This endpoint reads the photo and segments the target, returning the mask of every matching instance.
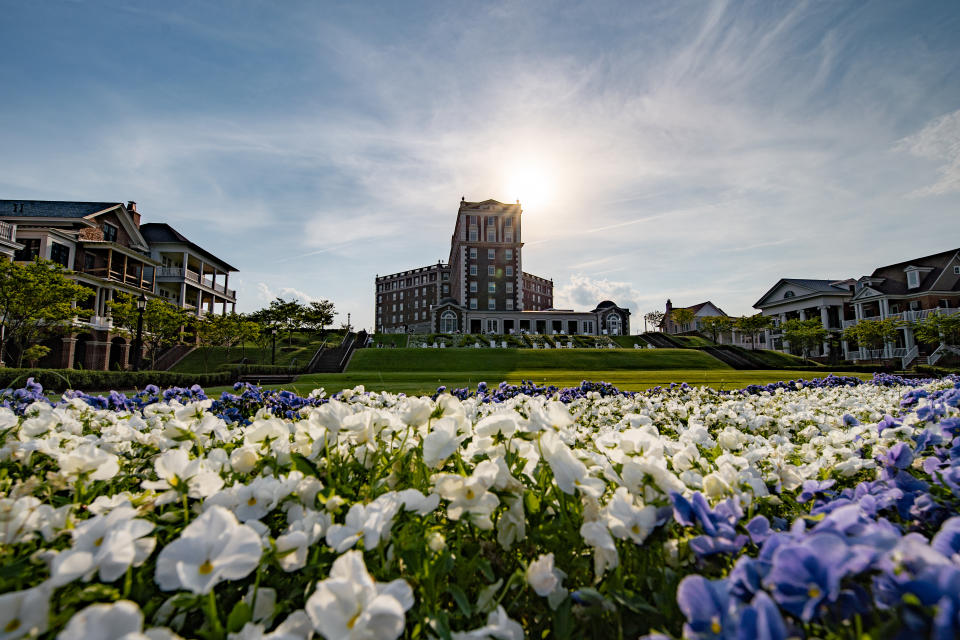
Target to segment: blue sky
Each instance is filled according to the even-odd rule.
[[[855,278],[878,266],[960,246],[960,5],[955,2],[487,2],[36,2],[0,0],[0,150],[0,198],[137,201],[145,221],[165,221],[241,270],[231,278],[244,312],[260,307],[275,295],[330,299],[360,327],[373,325],[374,276],[446,259],[459,197],[524,203],[525,269],[555,280],[557,307],[588,308],[608,297],[641,314],[671,299],[678,306],[710,299],[731,314],[751,313],[751,304],[780,277]]]

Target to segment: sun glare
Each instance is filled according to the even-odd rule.
[[[527,165],[513,168],[507,176],[507,189],[505,195],[512,201],[518,198],[525,211],[535,212],[548,205],[552,196],[553,188],[551,177],[543,170],[534,166]]]

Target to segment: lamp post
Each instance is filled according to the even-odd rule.
[[[276,365],[276,334],[277,330],[275,325],[271,325],[269,330],[272,340],[272,352],[271,365]]]
[[[139,371],[141,366],[142,350],[143,324],[143,319],[147,301],[146,295],[142,292],[137,301],[138,316],[136,337],[135,342],[134,360],[133,367],[134,371]]]

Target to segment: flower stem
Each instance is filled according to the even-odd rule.
[[[219,638],[224,638],[223,628],[220,622],[217,611],[217,605],[213,589],[210,589],[205,607],[205,614],[211,627],[214,637]]]

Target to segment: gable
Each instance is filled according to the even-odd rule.
[[[121,231],[118,235],[118,244],[127,244],[135,248],[145,250],[149,250],[149,246],[137,227],[133,222],[132,218],[127,210],[121,204],[116,207],[86,216],[85,219],[97,223],[107,222],[116,226]]]

